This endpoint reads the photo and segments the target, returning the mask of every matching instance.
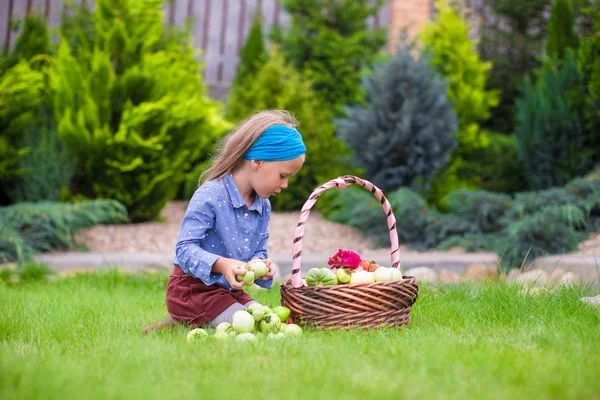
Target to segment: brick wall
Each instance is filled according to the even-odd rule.
[[[403,28],[407,28],[407,32],[409,37],[413,38],[431,18],[432,14],[432,0],[390,0],[391,6],[391,21],[389,31],[389,48],[392,52],[396,46],[397,40]]]

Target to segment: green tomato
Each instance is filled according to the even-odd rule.
[[[340,283],[344,284],[349,282],[351,277],[347,270],[343,268],[339,268],[336,273],[336,277],[338,278],[339,283]]]
[[[270,332],[276,333],[280,328],[281,322],[278,316],[274,312],[266,315],[260,323],[260,330],[265,334],[272,333]]]
[[[243,333],[236,336],[236,340],[241,341],[256,341],[257,339],[255,335],[251,333]]]
[[[290,309],[284,306],[277,306],[273,308],[273,313],[275,313],[279,318],[281,322],[286,322],[290,314]]]
[[[214,335],[215,338],[219,340],[221,340],[228,339],[230,336],[230,334],[224,331],[217,331]]]
[[[392,272],[392,280],[395,281],[402,281],[403,279],[401,271],[397,268],[393,268],[393,267],[391,268]]]
[[[387,281],[391,281],[393,277],[392,274],[392,268],[380,267],[374,272],[374,281],[376,282]]]
[[[264,306],[264,315],[266,315],[274,312],[272,310],[270,307],[266,306]]]
[[[253,303],[248,307],[247,312],[249,313],[253,316],[254,320],[258,322],[262,319],[265,313],[264,308],[261,304],[257,303]]]
[[[233,328],[231,324],[228,322],[223,322],[216,326],[216,333],[221,332],[229,333]]]
[[[208,335],[207,331],[201,328],[196,328],[192,330],[187,334],[187,341],[194,341],[196,340],[205,339]]]
[[[243,275],[237,275],[236,278],[238,281],[242,281],[244,282],[244,286],[250,286],[254,283],[255,275],[251,267],[246,263],[241,266],[245,269],[246,269],[246,274],[242,276]]]
[[[302,335],[303,331],[301,327],[295,324],[288,324],[285,329],[281,331],[287,336],[298,336]]]
[[[261,260],[256,260],[250,263],[250,265],[254,273],[254,278],[257,279],[267,275],[269,269],[265,263]]]
[[[232,319],[232,325],[234,329],[238,334],[245,333],[249,333],[254,330],[255,322],[253,316],[249,314],[246,310],[238,310],[233,314]]]
[[[328,268],[314,268],[308,271],[306,278],[307,286],[323,286],[338,285],[338,280],[336,274]]]
[[[267,339],[271,339],[278,340],[284,337],[285,337],[285,335],[281,336],[280,335],[281,332],[277,333],[274,333],[272,332],[267,335]]]

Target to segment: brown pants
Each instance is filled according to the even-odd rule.
[[[246,304],[254,300],[242,290],[229,290],[217,285],[206,285],[199,279],[186,275],[178,265],[175,265],[167,285],[166,300],[166,304],[168,312],[175,320],[196,326],[202,326],[207,325],[218,316],[235,303]]]

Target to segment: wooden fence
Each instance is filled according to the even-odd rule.
[[[285,27],[289,22],[289,18],[277,0],[172,0],[165,5],[165,24],[183,24],[189,17],[194,21],[192,32],[195,47],[202,50],[204,61],[204,79],[210,87],[212,96],[222,98],[228,91],[229,83],[234,79],[237,68],[239,52],[249,31],[253,15],[259,11],[262,17],[265,36],[275,23]],[[0,0],[0,43],[3,49],[11,48],[19,33],[12,29],[10,21],[20,19],[29,12],[36,11],[44,16],[51,27],[57,26],[63,19],[68,9],[63,0]],[[386,26],[390,24],[390,6],[388,2],[375,17],[369,19],[370,26]],[[93,8],[93,0],[72,0],[68,3],[75,6],[83,4]]]

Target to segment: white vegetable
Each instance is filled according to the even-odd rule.
[[[365,271],[358,271],[354,273],[353,273],[351,277],[350,284],[369,283],[373,282],[374,281],[374,277],[373,273]]]
[[[248,308],[247,312],[250,313],[255,321],[261,321],[265,313],[264,310],[264,306],[258,303],[252,303]]]
[[[245,310],[238,310],[233,314],[232,319],[232,324],[233,328],[238,334],[245,333],[250,333],[254,331],[255,321],[252,315],[251,315]]]
[[[374,279],[376,282],[385,281],[391,281],[393,276],[392,273],[392,268],[382,267],[381,266],[375,270],[374,275]]]
[[[230,334],[224,331],[217,331],[214,335],[215,338],[221,340],[226,339],[230,337]]]
[[[298,336],[302,335],[303,331],[301,327],[295,324],[289,324],[281,331],[287,336]]]
[[[192,330],[187,334],[187,341],[191,341],[205,339],[208,335],[207,331],[201,328],[197,328]]]
[[[395,281],[403,280],[402,274],[400,270],[397,268],[391,268],[392,270],[392,280]]]
[[[257,279],[267,275],[267,274],[269,270],[267,266],[263,261],[257,260],[252,262],[251,261],[250,265],[254,272],[254,279]]]
[[[230,322],[223,322],[216,326],[216,333],[221,332],[229,333],[233,328]]]
[[[248,333],[243,333],[236,336],[236,340],[245,341],[256,341],[257,339],[255,335],[247,332]]]

